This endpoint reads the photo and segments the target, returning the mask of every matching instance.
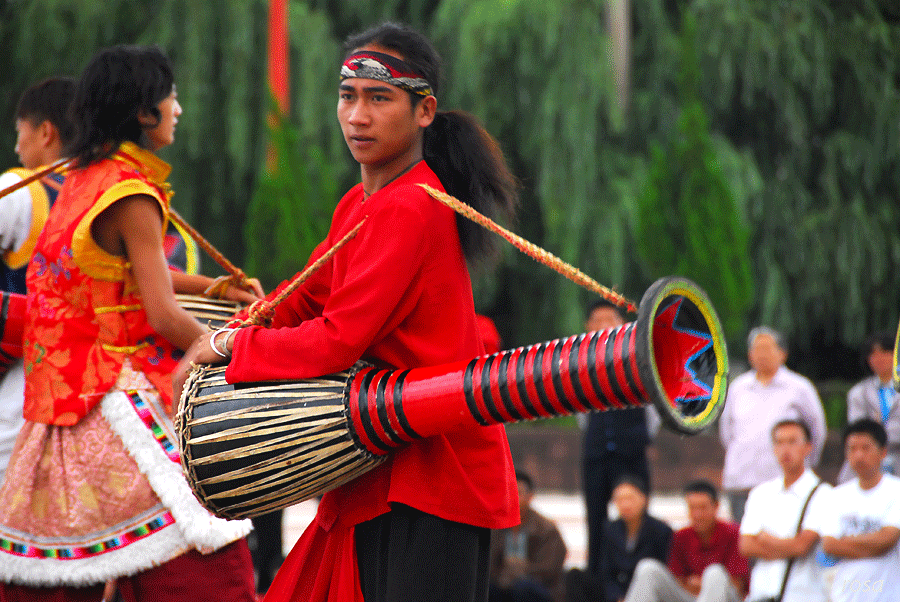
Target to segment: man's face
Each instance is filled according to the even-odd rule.
[[[15,147],[15,151],[19,158],[21,165],[27,169],[36,169],[42,165],[41,159],[43,150],[42,133],[41,124],[35,124],[29,119],[16,119],[15,126],[17,133],[17,139]]]
[[[689,519],[692,526],[698,533],[707,534],[711,533],[715,523],[718,510],[718,503],[711,498],[707,493],[699,492],[694,492],[686,494],[685,498],[688,508]]]
[[[805,460],[812,449],[812,445],[806,438],[805,433],[801,427],[793,424],[786,424],[777,428],[773,434],[773,451],[784,473],[791,474],[801,471],[805,468]]]
[[[875,375],[879,376],[882,380],[886,380],[890,379],[893,371],[893,350],[886,350],[876,343],[873,347],[867,359],[870,367]]]
[[[886,454],[886,448],[881,448],[869,433],[852,433],[846,439],[845,448],[846,456],[850,466],[856,475],[861,478],[871,478],[881,471],[881,466]]]
[[[600,307],[592,311],[586,323],[586,330],[590,332],[596,331],[600,331],[620,326],[625,322],[616,310],[610,307]]]
[[[426,102],[420,102],[414,106],[408,93],[402,89],[383,81],[359,78],[347,78],[340,83],[337,115],[346,143],[355,160],[362,165],[379,168],[389,167],[400,161],[405,168],[409,153],[422,129],[428,126],[433,118],[426,110]],[[403,59],[396,51],[376,46],[366,46],[360,50],[375,50]]]
[[[758,372],[766,374],[771,374],[775,372],[783,365],[786,360],[787,356],[786,352],[777,345],[773,337],[767,334],[761,334],[754,339],[749,350],[748,357],[751,366]]]

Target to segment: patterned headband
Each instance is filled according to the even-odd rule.
[[[433,94],[432,87],[426,78],[417,72],[405,62],[393,56],[383,53],[372,51],[358,51],[349,56],[342,66],[340,76],[342,81],[349,78],[357,78],[370,79],[382,81],[421,96],[429,96]]]

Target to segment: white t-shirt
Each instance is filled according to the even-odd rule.
[[[763,531],[780,538],[791,538],[797,534],[797,526],[802,509],[811,491],[820,480],[812,471],[807,469],[789,488],[785,489],[783,477],[764,482],[751,490],[740,527],[741,534],[756,535]],[[823,602],[828,598],[813,550],[805,556],[794,560],[782,602]],[[777,596],[780,590],[788,560],[769,560],[757,559],[751,572],[748,602]],[[820,533],[831,489],[827,483],[822,483],[814,493],[804,516],[802,529]]]
[[[24,374],[22,361],[18,360],[0,382],[0,485],[3,478],[16,437],[24,422],[23,414],[24,392]],[[27,240],[31,229],[32,213],[32,198],[27,186],[1,198],[2,211],[0,215],[0,253],[19,249]],[[5,172],[0,177],[0,191],[23,180],[20,176],[11,172]]]
[[[30,232],[32,219],[32,198],[27,186],[1,198],[0,201],[3,209],[0,213],[0,252],[18,249],[27,239]],[[20,176],[11,172],[5,172],[0,177],[0,190],[3,190],[23,180]]]
[[[884,474],[877,486],[867,490],[860,489],[858,478],[835,488],[828,503],[829,511],[823,525],[822,536],[839,537],[872,533],[886,526],[900,527],[900,478]],[[831,595],[833,602],[900,602],[900,546],[896,545],[880,557],[860,559],[841,559],[837,565]]]

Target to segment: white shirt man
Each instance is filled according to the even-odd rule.
[[[790,562],[790,571],[781,602],[825,602],[827,595],[814,552],[826,511],[831,486],[824,483],[810,470],[805,467],[805,460],[812,449],[808,427],[800,421],[786,420],[777,423],[772,432],[774,454],[782,468],[783,475],[758,485],[750,492],[740,529],[740,551],[746,556],[756,558],[751,574],[748,601],[752,602],[778,597]],[[803,516],[802,526],[798,529],[802,512]]]
[[[811,432],[812,451],[808,459],[808,466],[815,466],[819,461],[827,432],[823,407],[817,391],[808,379],[784,366],[787,356],[787,351],[781,335],[768,327],[760,327],[752,330],[748,338],[749,350],[748,358],[753,369],[735,378],[728,390],[728,399],[719,422],[720,437],[726,452],[722,474],[722,487],[726,490],[734,519],[740,523],[746,496],[751,488],[765,481],[780,477],[781,471],[770,447],[772,427],[781,419],[794,418],[803,421]]]
[[[850,465],[857,477],[851,481],[835,488],[828,503],[828,510],[822,531],[824,552],[839,558],[831,591],[831,599],[835,602],[897,602],[900,598],[900,547],[900,478],[882,473],[881,464],[886,454],[886,434],[880,422],[869,419],[862,419],[848,425],[845,435],[845,448]]]

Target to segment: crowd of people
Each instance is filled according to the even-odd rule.
[[[631,471],[604,465],[603,472],[619,471],[605,498],[602,480],[585,480],[587,508],[588,540],[586,567],[563,570],[564,561],[555,549],[552,561],[560,570],[554,577],[541,574],[542,590],[507,587],[501,600],[544,602],[738,602],[843,602],[900,599],[900,580],[895,569],[900,561],[900,480],[894,474],[898,435],[895,428],[900,403],[891,383],[895,339],[887,333],[876,333],[866,341],[863,354],[873,374],[852,388],[847,397],[848,422],[842,440],[846,460],[835,485],[824,482],[813,469],[821,455],[825,436],[824,410],[815,389],[807,379],[786,368],[787,351],[782,335],[770,327],[752,329],[748,341],[750,370],[732,380],[719,429],[726,456],[721,476],[729,511],[720,510],[720,491],[706,479],[690,483],[682,490],[690,524],[677,531],[648,512],[649,486],[644,449],[649,442],[645,416],[629,416],[622,412],[607,412],[601,421],[592,415],[607,436],[605,441],[588,427],[584,436],[585,476],[603,454],[611,464],[638,468]],[[614,308],[599,302],[588,309],[588,324],[607,314],[609,321],[598,326],[611,329],[622,323]],[[591,504],[612,502],[617,518],[592,527]],[[615,433],[627,433],[634,442],[625,458],[618,460]],[[528,566],[547,565],[551,559],[545,548],[533,547]],[[495,562],[495,574],[509,582],[509,570]],[[537,573],[525,574],[520,579],[537,579]]]

